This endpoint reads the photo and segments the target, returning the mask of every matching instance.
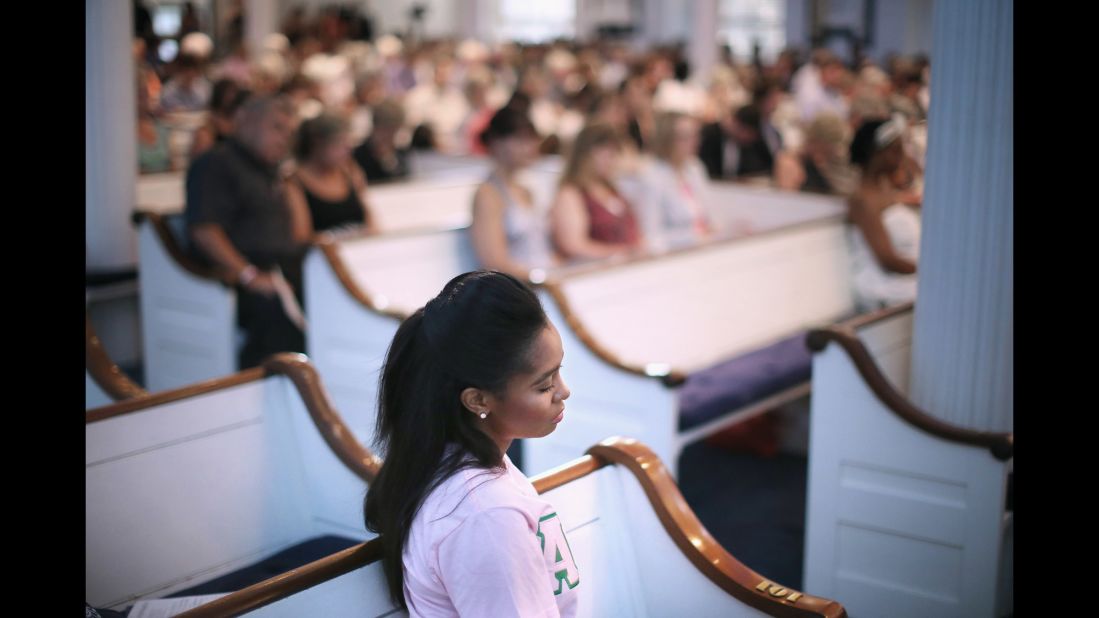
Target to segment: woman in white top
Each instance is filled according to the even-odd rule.
[[[897,120],[865,122],[856,132],[851,145],[851,161],[863,171],[859,186],[849,199],[849,240],[852,250],[853,285],[860,310],[869,310],[915,300],[917,288],[917,268],[920,238],[920,214],[903,183],[903,168],[905,157],[902,142],[903,127]]]
[[[577,616],[578,588],[583,580],[564,534],[567,517],[542,498],[505,454],[513,439],[546,437],[562,421],[569,390],[559,374],[563,357],[561,340],[533,292],[516,278],[499,272],[477,271],[454,277],[437,296],[402,323],[392,341],[381,373],[377,437],[386,460],[365,499],[364,511],[367,528],[380,534],[389,596],[413,617],[462,616],[484,617]]]
[[[711,238],[717,231],[714,218],[709,209],[709,182],[705,168],[697,156],[699,144],[700,126],[694,118],[677,112],[660,114],[656,119],[650,146],[653,157],[643,174],[645,190],[640,209],[640,220],[643,234],[650,249],[659,251],[695,244]]]
[[[532,191],[520,181],[521,172],[537,158],[539,138],[529,118],[516,108],[504,107],[495,113],[480,138],[494,162],[493,171],[486,181],[480,185],[473,198],[473,214],[470,232],[474,249],[483,268],[505,272],[524,280],[541,281],[538,273],[553,265],[555,261],[549,238],[548,210],[549,202],[536,200]]]

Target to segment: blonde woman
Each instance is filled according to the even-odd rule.
[[[571,259],[599,259],[627,253],[641,246],[642,236],[632,205],[615,187],[614,178],[621,146],[619,135],[610,125],[593,124],[584,128],[577,136],[568,158],[551,212],[551,221],[554,244],[563,257]]]
[[[700,124],[695,118],[676,112],[660,114],[656,119],[653,136],[650,144],[652,157],[644,172],[645,188],[640,216],[643,231],[650,248],[656,250],[694,244],[711,238],[717,231],[714,218],[709,209],[710,200],[709,195],[710,185],[705,168],[697,156],[700,138]]]

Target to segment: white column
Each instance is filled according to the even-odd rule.
[[[918,267],[919,287],[915,311],[911,390],[913,399],[927,411],[953,423],[983,430],[1004,431],[1013,429],[1013,93],[1013,0],[971,0],[934,3],[931,99],[922,243]]]
[[[699,85],[708,85],[717,57],[718,0],[695,0],[692,4],[691,26],[688,39],[688,58],[691,74],[691,81]]]
[[[133,11],[131,1],[86,0],[86,124],[86,269],[112,269],[133,267],[136,263],[136,240],[130,218],[134,203],[137,168],[136,95],[135,69],[132,50],[133,34]]]
[[[279,22],[281,17],[279,13],[279,3],[275,0],[245,0],[244,11],[244,33],[246,46],[251,57],[253,58],[262,51],[265,38],[269,35],[279,31]]]

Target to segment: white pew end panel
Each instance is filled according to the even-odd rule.
[[[139,276],[141,315],[146,382],[148,389],[155,392],[179,387],[233,373],[237,368],[236,292],[224,284],[213,269],[199,264],[184,252],[179,240],[184,233],[181,217],[167,218],[154,213],[140,213],[135,216],[139,227]]]
[[[377,387],[384,356],[401,321],[432,298],[456,275],[478,267],[466,229],[412,233],[397,233],[338,241],[321,239],[306,257],[304,278],[305,300],[310,322],[307,345],[311,360],[325,379],[336,406],[340,409],[359,440],[366,444],[372,444],[376,415]]]
[[[808,343],[814,349],[804,576],[806,591],[842,599],[852,615],[869,617],[1000,617],[1012,608],[998,605],[1000,572],[1005,568],[1001,547],[1010,546],[1011,513],[1005,513],[1007,477],[1013,454],[1013,434],[992,433],[951,425],[921,410],[907,399],[913,314],[911,303],[809,333]]]
[[[369,537],[362,524],[362,500],[368,482],[373,479],[381,462],[351,437],[351,433],[331,405],[315,371],[301,355],[281,354],[268,359],[263,366],[186,388],[148,395],[86,413],[86,598],[93,606],[119,608],[139,598],[165,596],[230,574],[304,541],[329,534],[360,541]]]

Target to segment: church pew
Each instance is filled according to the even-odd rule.
[[[320,239],[306,256],[303,279],[310,327],[306,342],[308,355],[325,379],[334,401],[358,439],[367,444],[372,443],[379,372],[387,349],[401,321],[409,314],[437,294],[449,280],[458,274],[476,269],[478,263],[465,228],[445,230],[400,233],[338,240],[330,237]]]
[[[435,177],[381,185],[368,189],[369,204],[381,230],[385,233],[423,229],[451,228],[468,226],[471,222],[473,197],[478,186],[488,175],[489,171],[485,170],[480,175],[464,177]],[[552,199],[559,173],[547,163],[521,172],[521,179],[531,190],[536,201],[546,205]]]
[[[443,179],[480,181],[491,171],[492,161],[488,158],[483,156],[463,155],[452,155],[429,151],[413,151],[408,157],[410,176],[415,178],[428,177]]]
[[[388,193],[393,189],[419,182],[440,183],[447,185],[475,185],[485,179],[491,170],[491,161],[486,158],[464,156],[460,157],[427,153],[413,155],[411,162],[412,174],[408,179],[385,183],[370,184],[368,192],[373,207],[375,192]],[[182,214],[185,202],[185,171],[139,174],[135,184],[135,212],[153,212],[163,215]],[[533,166],[535,170],[559,173],[560,157],[545,157]],[[450,224],[450,220],[443,220],[442,225]],[[463,204],[468,206],[468,201],[463,200]]]
[[[329,400],[316,372],[302,355],[280,354],[267,359],[264,366],[187,387],[143,396],[86,412],[86,600],[94,606],[118,609],[139,598],[162,597],[218,579],[233,578],[262,561],[303,543],[339,537],[345,544],[369,538],[362,524],[361,501],[381,462],[355,440]]]
[[[524,461],[531,471],[539,471],[575,456],[587,445],[607,435],[630,435],[648,444],[675,473],[679,453],[686,445],[773,408],[807,396],[811,361],[802,341],[805,330],[851,315],[855,309],[847,267],[848,253],[842,217],[831,215],[708,245],[670,252],[658,257],[576,267],[552,273],[539,291],[548,315],[559,327],[565,350],[565,376],[573,393],[566,412],[567,420],[552,435],[524,446]]]
[[[164,215],[177,214],[182,213],[185,202],[185,172],[166,172],[160,173],[139,175],[136,182],[135,203],[135,211],[152,212]]]
[[[135,382],[111,359],[91,322],[90,316],[86,311],[86,410],[92,408],[146,394],[145,390]]]
[[[700,523],[659,458],[642,444],[631,439],[611,438],[589,449],[584,456],[532,479],[535,488],[552,502],[561,517],[579,573],[580,616],[771,616],[840,618],[847,615],[841,603],[788,589],[759,575],[726,551]],[[377,538],[181,614],[188,618],[236,615],[272,617],[318,615],[338,617],[402,615],[389,600],[380,563],[381,549]]]
[[[984,432],[956,426],[933,417],[908,399],[914,305],[910,303],[810,332],[807,344],[814,350],[804,573],[806,591],[842,599],[852,615],[869,617],[1001,617],[1012,611],[1010,574],[1014,514],[1004,510],[1008,475],[1013,459],[1013,434]]]
[[[781,191],[745,182],[729,181],[712,181],[709,189],[710,210],[718,226],[733,233],[760,231],[846,213],[846,204],[842,198],[815,194]]]
[[[370,208],[380,230],[385,232],[464,226],[470,223],[470,205],[480,179],[429,179],[379,185],[368,190]]]
[[[139,276],[141,318],[146,384],[150,391],[157,392],[229,374],[237,369],[238,329],[236,322],[236,291],[223,283],[215,269],[194,260],[183,248],[185,234],[183,218],[178,215],[165,216],[154,213],[139,213],[135,217],[138,228]]]
[[[649,258],[621,260],[569,268],[554,274],[540,292],[548,314],[561,332],[567,357],[565,375],[574,389],[568,412],[573,429],[559,428],[560,439],[537,441],[532,458],[524,454],[524,470],[538,472],[568,460],[607,435],[649,432],[643,437],[672,468],[682,445],[775,405],[804,396],[808,391],[807,377],[767,396],[751,398],[735,418],[727,415],[679,432],[676,384],[681,383],[684,372],[698,370],[720,360],[795,336],[806,326],[828,323],[854,310],[848,283],[842,222],[830,201],[804,210],[799,202],[789,206],[796,214],[760,223],[779,227]],[[304,274],[305,300],[311,317],[307,351],[329,383],[334,398],[361,440],[369,443],[374,421],[377,373],[399,321],[430,299],[453,276],[479,267],[465,229],[373,237],[323,239],[307,255]],[[643,315],[635,309],[639,297],[666,316]],[[654,336],[645,326],[659,323],[666,331]],[[703,323],[720,333],[695,332]],[[678,345],[685,335],[695,335],[688,345]],[[723,310],[716,302],[735,304]],[[805,351],[805,373],[810,361]]]
[[[93,328],[90,317],[86,311],[86,410],[146,394],[146,391],[130,379],[111,359]]]
[[[240,339],[236,322],[236,292],[224,284],[214,270],[197,262],[184,251],[185,231],[181,215],[168,215],[156,212],[137,212],[134,217],[139,229],[139,278],[142,332],[147,384],[152,391],[168,389],[230,373],[236,369]],[[469,223],[473,193],[480,181],[461,181],[421,180],[380,186],[370,191],[371,204],[383,235],[416,229],[441,229]],[[538,199],[547,199],[556,178],[555,172],[539,169],[526,175]],[[306,314],[310,318],[310,307],[307,303]]]

